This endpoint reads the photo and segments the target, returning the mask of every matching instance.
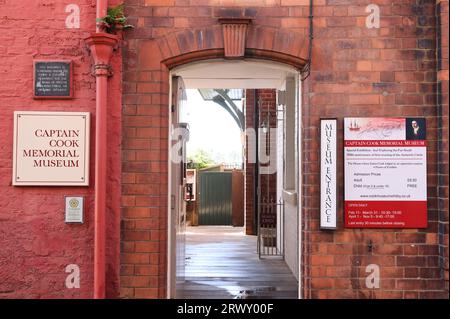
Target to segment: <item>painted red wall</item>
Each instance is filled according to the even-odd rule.
[[[93,194],[94,187],[95,111],[95,79],[91,74],[91,58],[83,40],[95,29],[95,1],[74,0],[69,2],[50,0],[26,0],[18,1],[0,1],[1,22],[0,27],[0,99],[1,103],[0,126],[0,298],[92,298],[93,274],[94,199]],[[12,176],[13,114],[14,110],[41,111],[86,111],[91,113],[90,187],[15,187],[11,185]],[[116,296],[118,291],[119,247],[120,141],[121,105],[121,55],[116,53],[113,59],[114,76],[110,80],[108,131],[109,164],[108,181],[107,260],[108,296]],[[33,100],[33,59],[72,59],[74,64],[74,100]],[[85,195],[85,223],[81,225],[64,224],[64,195]],[[78,4],[81,10],[80,29],[67,29],[65,22],[67,15],[65,8],[68,3]],[[66,276],[65,267],[69,264],[77,264],[80,268],[80,289],[68,289],[65,285]]]

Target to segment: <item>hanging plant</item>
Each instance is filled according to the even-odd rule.
[[[115,34],[119,31],[134,28],[134,26],[126,23],[127,19],[124,14],[124,4],[120,4],[113,7],[109,7],[107,10],[107,15],[104,17],[95,19],[100,26],[106,33]]]

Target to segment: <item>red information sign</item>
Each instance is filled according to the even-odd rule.
[[[345,168],[345,226],[351,228],[427,228],[427,195],[426,172],[426,124],[424,118],[346,118],[344,122],[345,130],[344,156]]]

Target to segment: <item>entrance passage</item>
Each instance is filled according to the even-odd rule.
[[[299,297],[299,254],[300,204],[299,197],[301,169],[299,158],[301,141],[300,130],[299,74],[296,70],[286,66],[264,61],[241,61],[216,60],[189,64],[172,70],[169,137],[172,143],[169,151],[170,175],[168,247],[170,252],[168,259],[168,298],[197,299],[211,298],[238,299],[272,298],[295,299]],[[233,141],[236,147],[229,145]]]
[[[259,259],[256,249],[257,236],[245,236],[243,227],[213,226],[198,226],[196,227],[187,227],[185,281],[177,284],[177,293],[176,298],[193,299],[269,299],[274,298],[297,299],[298,288],[296,279],[283,260],[278,258],[272,258]]]
[[[200,198],[198,218],[198,225],[231,225],[232,202],[231,201],[231,172],[200,172]]]

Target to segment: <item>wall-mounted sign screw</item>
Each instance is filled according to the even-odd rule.
[[[367,247],[368,247],[368,250],[371,254],[373,251],[373,244],[372,240],[369,240]]]

